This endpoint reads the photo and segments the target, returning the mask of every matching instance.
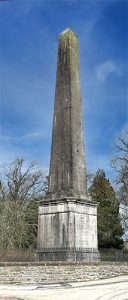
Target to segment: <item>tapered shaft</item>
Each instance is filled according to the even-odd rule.
[[[84,140],[82,118],[82,108],[80,88],[80,82],[78,50],[78,40],[76,35],[69,29],[68,29],[61,33],[59,38],[58,57],[57,67],[56,84],[55,98],[54,113],[53,128],[52,137],[51,158],[50,163],[49,182],[48,191],[51,193],[55,193],[62,192],[69,193],[86,194],[86,174],[85,163]]]

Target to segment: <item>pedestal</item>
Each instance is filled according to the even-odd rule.
[[[76,261],[85,262],[99,262],[99,255],[97,241],[97,205],[86,200],[73,199],[69,197],[70,198],[49,201],[47,200],[43,202],[41,206],[39,206],[38,236],[38,247],[37,252],[39,261],[67,261],[72,262]]]

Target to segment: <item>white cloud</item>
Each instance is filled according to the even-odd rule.
[[[19,147],[15,147],[13,144],[9,143],[3,143],[3,141],[0,141],[0,166],[4,164],[7,164],[16,159],[16,157],[23,157],[26,155],[22,154],[20,147],[19,149]]]
[[[96,173],[98,169],[101,169],[105,171],[106,176],[111,182],[114,187],[116,187],[115,182],[115,173],[111,166],[110,167],[110,162],[112,158],[112,153],[107,154],[93,153],[90,152],[86,159],[87,163],[87,170],[88,172],[92,172],[94,174]]]
[[[106,155],[108,154],[99,154],[95,153],[90,155],[90,152],[87,158],[87,162],[88,168],[94,172],[98,170],[99,169],[103,169],[107,172],[110,172],[112,170],[110,166],[111,155],[110,154]]]
[[[29,141],[36,140],[49,137],[49,136],[46,131],[42,131],[44,130],[40,131],[37,131],[29,132],[20,136],[16,136],[0,134],[0,139],[4,142],[11,143],[12,145],[15,141],[17,143]]]
[[[95,72],[96,79],[98,79],[98,80],[103,82],[104,81],[109,77],[109,75],[113,74],[118,76],[122,76],[123,74],[122,66],[118,64],[111,60],[108,60],[100,64],[96,67]]]

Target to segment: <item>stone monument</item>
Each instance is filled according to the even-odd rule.
[[[85,160],[84,143],[82,117],[82,108],[80,88],[80,83],[78,51],[78,41],[77,36],[69,29],[67,29],[60,34],[59,39],[56,84],[54,114],[52,138],[51,155],[49,176],[48,191],[46,196],[39,206],[38,233],[38,246],[37,251],[39,260],[46,261],[99,261],[99,256],[97,241],[97,205],[93,203],[87,191],[86,177]]]

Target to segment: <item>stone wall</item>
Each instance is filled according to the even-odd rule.
[[[7,263],[3,264],[0,264],[0,284],[16,283],[17,284],[45,284],[60,283],[71,282],[86,281],[95,280],[117,276],[124,275],[128,275],[128,263],[101,263],[97,265],[88,265],[82,264],[72,265],[74,264],[48,265],[34,264],[30,265],[12,264]]]

